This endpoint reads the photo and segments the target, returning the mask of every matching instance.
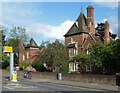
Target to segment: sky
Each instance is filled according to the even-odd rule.
[[[86,8],[91,5],[94,7],[94,16],[95,24],[97,27],[97,23],[105,22],[106,20],[109,22],[110,28],[110,32],[116,34],[118,34],[118,3],[116,2],[97,2],[93,1],[95,2],[4,2],[0,3],[1,8],[0,11],[0,25],[4,26],[10,29],[14,26],[17,26],[26,28],[26,31],[29,36],[34,38],[34,39],[38,45],[40,45],[42,41],[49,41],[54,42],[57,38],[60,42],[64,43],[64,39],[65,39],[63,35],[68,31],[74,22],[78,17],[81,11],[81,6],[83,7],[82,9],[85,16],[87,17],[87,12]]]

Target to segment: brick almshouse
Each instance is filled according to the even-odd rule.
[[[69,52],[69,56],[70,58],[78,54],[78,52],[83,52],[88,54],[89,52],[88,50],[87,52],[87,47],[91,44],[95,43],[96,42],[104,42],[108,43],[110,42],[109,29],[109,25],[108,21],[105,22],[105,26],[104,33],[105,34],[103,38],[101,37],[100,36],[96,31],[95,29],[94,18],[94,7],[90,6],[88,6],[87,9],[87,19],[83,13],[83,12],[82,10],[79,16],[72,26],[69,30],[64,36],[65,36],[65,46],[68,48]],[[75,72],[75,71],[79,72],[78,69],[80,65],[80,62],[74,62],[69,63],[69,68],[70,72]],[[86,71],[91,71],[92,69],[92,68],[90,65],[86,67]]]
[[[19,65],[20,67],[22,63],[25,62],[28,64],[30,64],[35,61],[38,56],[39,52],[42,52],[45,48],[45,46],[41,47],[38,47],[38,46],[32,37],[30,41],[27,45],[27,46],[24,47],[23,44],[22,40],[20,40],[19,47]]]

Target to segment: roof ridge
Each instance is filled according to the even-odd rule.
[[[90,32],[89,34],[92,38],[94,41],[95,43],[96,41]]]

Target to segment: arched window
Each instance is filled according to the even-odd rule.
[[[25,55],[23,55],[23,61],[25,61]]]
[[[85,52],[89,55],[90,54],[88,46],[89,47],[91,44],[89,42],[86,48],[87,51]]]

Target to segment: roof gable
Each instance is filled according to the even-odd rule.
[[[38,46],[34,40],[32,37],[29,43],[30,44],[27,44],[26,48],[31,47],[38,48]]]
[[[85,15],[84,15],[82,11],[79,16],[72,26],[69,30],[64,36],[67,36],[79,33],[84,32],[88,32],[87,25],[87,23]]]

